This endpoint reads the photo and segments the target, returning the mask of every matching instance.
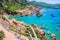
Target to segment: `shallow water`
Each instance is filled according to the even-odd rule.
[[[11,16],[9,17],[10,19],[13,18],[17,19],[18,21],[22,21],[26,23],[27,24],[37,24],[35,25],[40,26],[45,25],[45,28],[43,29],[45,32],[50,31],[52,33],[56,34],[56,36],[57,40],[60,40],[60,9],[53,9],[49,8],[45,8],[40,11],[43,15],[42,17],[38,17],[34,14],[31,16],[19,17],[21,16]],[[49,36],[46,32],[46,36],[50,39],[48,40],[52,40],[51,37],[51,33]],[[52,17],[51,14],[54,14],[55,16],[56,17]],[[48,29],[49,30],[46,29],[47,27]],[[58,30],[56,30],[57,27]]]

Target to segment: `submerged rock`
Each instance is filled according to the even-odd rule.
[[[47,26],[46,29],[47,30],[49,30]]]
[[[49,31],[47,31],[48,36],[50,34],[52,33]]]
[[[43,25],[39,28],[44,29],[45,27],[45,25]]]
[[[60,25],[57,26],[60,28]]]
[[[56,30],[60,29],[58,28],[57,26]]]
[[[53,17],[55,17],[55,15],[53,14],[50,15]]]

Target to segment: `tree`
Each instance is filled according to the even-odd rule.
[[[28,5],[27,4],[27,0],[20,0],[20,4],[24,6]]]
[[[0,33],[0,40],[4,40],[3,39],[5,36],[4,32],[1,30]]]

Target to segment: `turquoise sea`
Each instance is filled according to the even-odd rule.
[[[26,23],[27,24],[35,24],[39,27],[43,25],[45,25],[45,28],[43,29],[45,32],[50,31],[50,32],[55,34],[57,39],[58,40],[60,40],[60,9],[54,9],[48,8],[44,8],[41,10],[39,11],[44,15],[40,17],[38,17],[34,14],[31,16],[27,16],[23,17],[19,16],[11,16],[9,17],[10,19],[13,18],[17,19],[18,21],[22,21]],[[51,33],[49,36],[46,32],[46,36],[50,39],[48,40],[52,40],[51,37]],[[54,14],[55,16],[56,17],[52,17],[51,14]],[[48,29],[49,30],[46,29],[47,27]],[[56,29],[57,29],[57,30],[56,31]]]

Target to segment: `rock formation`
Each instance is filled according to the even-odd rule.
[[[38,10],[36,13],[36,16],[41,17],[42,15]]]
[[[51,34],[52,40],[56,40],[56,35],[55,34]]]

